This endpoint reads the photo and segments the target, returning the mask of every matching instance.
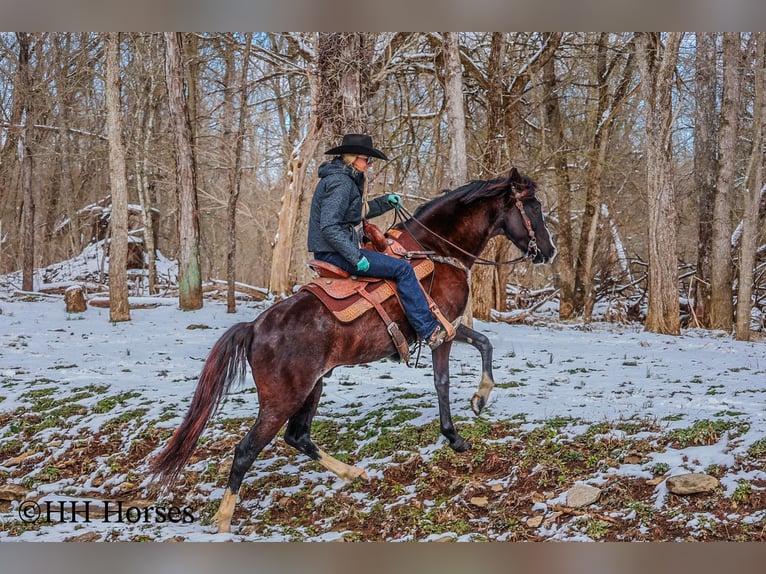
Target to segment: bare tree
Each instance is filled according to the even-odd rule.
[[[308,192],[306,181],[307,170],[320,142],[322,127],[322,121],[319,112],[321,106],[320,77],[317,66],[309,66],[306,72],[310,88],[311,105],[305,135],[298,141],[294,143],[287,160],[286,172],[281,206],[278,215],[278,226],[273,245],[269,284],[269,291],[280,297],[289,294],[292,284],[290,273],[294,247],[299,239],[296,231],[305,197]],[[296,57],[297,48],[293,43],[290,47]]]
[[[694,293],[694,314],[699,325],[705,327],[709,324],[712,225],[713,215],[713,200],[715,191],[717,164],[717,126],[716,103],[717,96],[716,33],[697,33],[695,49],[695,111],[694,134],[694,181],[698,202],[699,233],[698,237],[697,272]]]
[[[202,296],[199,251],[199,220],[196,179],[196,168],[188,106],[183,84],[183,68],[181,56],[182,37],[181,33],[164,33],[166,49],[165,67],[167,88],[175,144],[178,208],[178,226],[179,248],[178,260],[179,270],[179,302],[182,310],[192,310],[201,308],[203,303]]]
[[[20,31],[17,35],[19,48],[18,59],[19,68],[17,78],[19,85],[19,98],[22,102],[21,107],[23,126],[20,135],[20,139],[21,191],[23,202],[21,225],[22,229],[22,289],[26,291],[33,291],[33,285],[35,250],[35,203],[32,185],[33,162],[32,155],[32,132],[33,128],[32,87],[30,67],[30,35]]]
[[[677,219],[672,164],[672,138],[673,116],[672,98],[673,80],[682,33],[668,33],[664,47],[660,33],[640,33],[637,37],[638,60],[641,73],[641,88],[646,111],[646,159],[649,224],[648,232],[649,272],[648,307],[645,330],[667,334],[680,334],[680,329],[677,266],[677,240],[676,235]]]
[[[766,65],[766,33],[760,32],[755,34],[756,44],[753,110],[753,140],[748,171],[750,175],[743,186],[744,212],[740,245],[739,274],[736,315],[736,339],[746,341],[750,340],[750,328],[752,304],[753,273],[757,243],[757,229],[758,211],[763,182],[764,106],[766,102],[764,80]]]
[[[156,247],[155,238],[155,216],[151,192],[154,167],[151,158],[151,148],[152,140],[157,137],[156,130],[159,103],[158,84],[156,69],[157,55],[153,48],[157,45],[150,36],[146,37],[139,35],[134,43],[136,64],[140,69],[151,70],[140,83],[139,93],[137,99],[137,128],[140,138],[134,155],[135,167],[135,183],[140,204],[144,231],[143,237],[147,263],[147,288],[150,295],[157,292]]]
[[[305,137],[292,152],[288,161],[288,172],[282,204],[279,215],[279,226],[273,252],[270,285],[271,293],[284,294],[290,286],[289,275],[290,265],[295,263],[296,240],[302,241],[305,236],[297,232],[306,214],[310,190],[306,188],[306,168],[321,141],[329,147],[330,143],[339,141],[344,133],[366,133],[370,97],[373,48],[371,35],[362,33],[319,33],[315,38],[315,59],[308,74],[313,104]]]
[[[616,55],[610,59],[609,34],[600,33],[594,46],[595,56],[593,60],[595,64],[594,83],[597,103],[594,114],[590,114],[590,122],[593,134],[588,151],[588,159],[585,177],[586,197],[579,244],[575,261],[576,265],[573,304],[574,314],[583,314],[587,321],[591,318],[594,301],[594,294],[592,290],[594,275],[594,261],[598,239],[599,220],[602,209],[602,201],[604,182],[604,172],[608,161],[609,143],[617,112],[624,102],[629,92],[633,76],[633,46],[629,43],[626,49],[618,50]],[[622,73],[616,82],[611,80],[610,76],[619,74],[621,69]]]
[[[247,95],[247,78],[250,56],[250,48],[252,40],[252,33],[247,33],[245,37],[245,44],[243,52],[241,69],[236,90],[239,95],[239,107],[237,127],[234,137],[234,146],[229,145],[225,132],[224,140],[229,146],[230,152],[229,165],[229,195],[227,205],[227,216],[229,229],[227,263],[227,312],[232,313],[236,312],[235,291],[236,249],[237,236],[236,231],[236,215],[242,177],[242,152],[246,125]],[[226,100],[226,128],[231,136],[234,120],[234,104],[233,89],[228,89]],[[227,61],[227,75],[232,76],[236,68],[234,50],[229,46]]]
[[[710,328],[731,331],[733,320],[732,282],[732,257],[731,250],[733,188],[736,169],[738,126],[738,117],[740,109],[740,62],[741,58],[740,33],[723,33],[723,99],[721,107],[721,125],[719,135],[719,161],[713,210],[711,265]]]
[[[488,131],[483,145],[494,148],[490,155],[485,155],[483,170],[486,174],[496,175],[509,168],[520,155],[521,127],[517,117],[524,102],[523,97],[529,86],[533,77],[541,71],[547,61],[554,56],[562,37],[561,33],[544,34],[538,39],[531,39],[518,61],[514,62],[516,69],[509,84],[502,80],[508,75],[509,63],[505,57],[508,53],[497,44],[503,40],[503,36],[493,35],[486,77],[479,78],[489,89],[486,128],[494,131]],[[504,312],[506,305],[506,287],[509,271],[509,266],[478,267],[472,272],[471,288],[473,317],[481,319],[489,319],[493,308]],[[507,241],[498,238],[490,241],[482,253],[482,257],[499,262],[509,259],[513,248]],[[471,70],[474,75],[482,73],[478,70]],[[495,131],[498,126],[502,126],[502,132]],[[498,161],[492,166],[489,161]]]
[[[543,101],[547,132],[546,147],[550,156],[550,162],[553,168],[557,202],[558,219],[556,243],[558,248],[558,254],[554,264],[558,278],[559,296],[559,317],[565,320],[574,317],[574,306],[575,274],[573,228],[572,223],[572,195],[568,164],[567,145],[560,103],[560,84],[557,77],[555,59],[551,58],[545,65],[543,71]]]
[[[466,130],[466,124],[463,100],[463,78],[460,54],[459,34],[455,32],[444,32],[445,94],[445,105],[447,113],[449,149],[448,177],[447,182],[448,187],[453,188],[463,184],[467,179]]]
[[[120,36],[118,32],[107,34],[106,49],[106,106],[109,143],[109,167],[112,201],[110,224],[109,263],[110,322],[130,321],[127,279],[128,222],[128,194],[126,172],[125,148],[123,140],[121,113],[121,91],[119,57],[120,47]]]

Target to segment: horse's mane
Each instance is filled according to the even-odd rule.
[[[489,180],[473,180],[466,184],[453,190],[447,189],[442,191],[441,195],[423,204],[415,211],[414,216],[418,218],[427,212],[447,203],[456,203],[467,205],[480,199],[496,197],[502,195],[507,192],[511,184],[511,175]],[[526,197],[534,197],[537,186],[536,182],[525,175],[521,175],[521,182],[517,183],[518,187],[527,190]]]

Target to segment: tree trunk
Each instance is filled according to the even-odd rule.
[[[245,49],[243,55],[241,71],[238,84],[239,99],[240,105],[239,109],[237,130],[235,136],[235,143],[230,160],[229,191],[227,206],[227,218],[229,228],[227,262],[227,313],[234,313],[236,309],[235,293],[236,251],[236,216],[241,184],[242,174],[241,168],[243,144],[246,125],[247,109],[247,78],[250,56],[250,46],[252,39],[252,33],[247,33],[245,39]],[[233,126],[233,94],[228,98],[232,100],[229,104],[231,118],[227,120],[227,125]],[[231,76],[234,72],[236,61],[232,50],[231,61],[226,63],[231,67]]]
[[[583,314],[586,321],[590,320],[590,313],[586,311],[592,308],[593,261],[596,249],[601,204],[603,172],[607,154],[607,146],[609,138],[609,121],[603,121],[605,113],[608,109],[609,83],[607,64],[607,34],[601,33],[597,42],[595,62],[596,66],[594,83],[597,87],[597,108],[592,120],[595,124],[590,151],[591,155],[585,179],[586,185],[586,198],[576,262],[574,300],[574,314]]]
[[[641,77],[641,86],[646,112],[646,149],[649,222],[648,238],[649,268],[648,309],[645,330],[665,334],[680,334],[679,304],[677,270],[677,242],[676,238],[677,214],[675,203],[672,164],[672,97],[673,79],[682,33],[669,33],[663,50],[660,33],[640,33],[637,39]]]
[[[753,111],[753,142],[748,172],[752,175],[743,187],[744,211],[740,250],[736,321],[736,339],[746,341],[750,340],[750,328],[752,304],[752,294],[755,258],[758,231],[757,226],[759,204],[763,183],[763,156],[764,98],[764,70],[766,66],[766,33],[756,33],[756,48]]]
[[[109,280],[110,322],[130,321],[127,279],[128,222],[128,199],[125,151],[122,135],[121,106],[120,101],[119,32],[107,34],[106,49],[106,97],[107,127],[109,142],[109,169],[112,198],[109,253]]]
[[[719,136],[719,162],[713,211],[713,226],[711,256],[711,279],[710,328],[731,332],[733,317],[732,284],[732,251],[731,247],[733,190],[737,156],[736,147],[738,135],[738,117],[740,105],[740,62],[741,54],[739,33],[723,33],[723,100],[721,108],[721,124]]]
[[[278,217],[278,229],[274,242],[269,290],[273,294],[281,297],[289,295],[292,284],[289,273],[291,263],[295,231],[299,217],[306,177],[306,167],[315,153],[319,143],[319,136],[321,131],[318,127],[316,119],[312,119],[308,132],[305,137],[296,147],[291,155],[288,163],[286,179],[281,208]]]
[[[35,216],[35,203],[32,185],[33,162],[32,155],[32,141],[33,118],[32,93],[29,50],[30,44],[29,34],[20,31],[17,35],[19,46],[18,66],[19,97],[23,103],[21,107],[22,111],[23,125],[20,136],[21,141],[19,146],[21,171],[21,193],[23,201],[21,224],[22,252],[22,290],[27,291],[33,291],[34,285],[35,232],[34,226]]]
[[[156,249],[154,231],[154,220],[152,203],[150,191],[151,187],[148,179],[151,172],[149,155],[151,141],[154,134],[155,112],[154,92],[153,85],[154,81],[152,78],[147,102],[143,111],[142,130],[143,134],[140,159],[136,161],[136,186],[142,213],[142,221],[144,228],[144,245],[147,256],[148,283],[147,287],[149,294],[156,294],[157,288]]]
[[[460,55],[459,34],[455,32],[445,32],[443,35],[444,39],[445,85],[445,105],[447,113],[449,149],[449,165],[447,183],[447,187],[455,188],[467,182],[466,125],[463,97],[463,79]]]
[[[179,301],[181,310],[192,310],[202,308],[202,297],[199,246],[199,229],[196,178],[196,169],[188,107],[183,85],[183,76],[181,56],[181,33],[166,33],[164,35],[166,47],[165,70],[170,112],[175,144],[177,194],[178,200],[178,228],[179,246],[178,263]]]
[[[698,199],[698,217],[699,221],[698,234],[697,271],[694,293],[694,315],[699,326],[708,328],[709,322],[711,262],[711,252],[713,211],[717,166],[716,142],[718,137],[716,109],[717,80],[716,65],[716,33],[696,33],[695,60],[696,64],[695,81],[694,164],[694,184]]]
[[[322,123],[323,133],[326,144],[336,144],[345,133],[364,133],[367,128],[367,108],[371,70],[373,42],[363,33],[319,33],[317,37],[316,50],[316,65],[319,78],[319,98],[312,102]]]
[[[547,151],[550,156],[553,168],[558,208],[557,242],[558,254],[554,266],[557,274],[559,293],[559,318],[565,321],[574,317],[574,308],[575,271],[573,256],[572,206],[571,191],[563,123],[559,102],[558,85],[555,70],[555,59],[550,59],[543,68],[544,109],[547,126]]]

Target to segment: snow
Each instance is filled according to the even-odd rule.
[[[726,469],[755,442],[766,438],[766,356],[763,342],[739,342],[724,334],[691,329],[678,337],[645,333],[640,325],[562,323],[543,319],[533,325],[477,322],[475,327],[493,341],[496,386],[482,417],[491,421],[518,418],[528,430],[550,419],[564,417],[572,421],[561,433],[577,433],[591,424],[606,421],[649,421],[667,431],[691,427],[696,421],[721,420],[749,425],[746,431],[735,436],[725,431],[714,444],[676,449],[669,446],[651,455],[649,464],[623,464],[605,474],[651,478],[647,468],[660,463],[668,465],[668,475],[703,471],[713,464]],[[72,396],[71,405],[83,405],[85,414],[73,414],[62,428],[42,429],[35,438],[49,447],[32,459],[41,470],[80,438],[95,434],[119,412],[142,409],[124,432],[127,445],[148,421],[157,421],[156,426],[174,430],[186,410],[204,360],[216,340],[235,322],[254,320],[270,303],[240,303],[236,314],[227,314],[225,303],[210,300],[198,311],[181,312],[175,303],[131,311],[131,322],[111,324],[108,310],[91,307],[83,314],[68,315],[59,296],[29,301],[11,295],[12,278],[0,280],[0,415],[30,406],[29,392],[52,388],[56,397]],[[425,424],[439,418],[428,353],[423,354],[420,369],[389,361],[337,369],[326,382],[317,418],[383,409],[392,399],[392,386],[404,391],[422,411],[412,424]],[[459,428],[475,419],[468,405],[480,378],[480,355],[470,346],[456,345],[452,351],[451,404]],[[34,485],[38,503],[71,498],[81,491],[101,491],[105,498],[118,499],[120,485],[131,477],[121,473],[89,489],[62,481]],[[249,380],[231,394],[215,420],[256,416],[257,397]],[[187,540],[212,541],[242,539],[233,535],[215,535],[213,526],[163,523],[160,539],[182,536]],[[0,539],[59,541],[83,532],[77,524],[61,523],[26,531],[13,537],[0,529]],[[157,535],[157,524],[108,524],[110,540],[126,540],[146,529]],[[278,457],[265,451],[247,475],[246,484],[266,475]],[[724,472],[721,482],[729,496],[741,480],[765,479],[763,472],[735,474]],[[327,480],[329,473],[317,466],[309,473],[289,464],[281,467],[281,473],[300,473],[302,482]],[[242,436],[248,427],[226,431],[212,424],[202,437],[213,441],[233,433]],[[580,532],[557,530],[555,525],[540,531],[553,539],[581,540]],[[121,403],[107,412],[94,407],[106,396],[121,395]],[[381,459],[359,461],[372,476],[382,476]],[[444,443],[441,437],[436,444],[422,444],[418,454],[427,459]],[[336,480],[315,491],[318,498],[330,495],[343,484]],[[223,492],[223,480],[211,480],[209,498],[218,500]],[[90,386],[104,386],[107,392],[76,399],[77,393]],[[9,425],[0,428],[0,446],[14,437]],[[655,503],[661,506],[667,493],[663,482],[656,487]],[[320,533],[311,540],[332,540],[338,533]],[[287,540],[291,536],[275,532],[266,540]],[[15,509],[0,515],[0,521],[15,519]],[[104,466],[118,453],[106,453],[100,460]],[[0,459],[0,478],[9,469]],[[609,441],[609,432],[598,438]],[[84,487],[93,486],[93,475]]]

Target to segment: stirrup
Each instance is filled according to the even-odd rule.
[[[448,334],[445,328],[440,324],[434,329],[434,330],[428,338],[427,343],[430,349],[434,350],[444,343],[446,339]]]

